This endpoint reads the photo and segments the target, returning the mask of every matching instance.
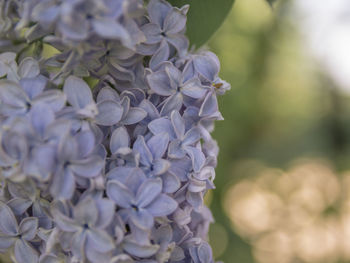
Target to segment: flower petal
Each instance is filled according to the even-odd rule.
[[[69,76],[66,80],[64,84],[63,90],[67,97],[68,102],[73,106],[76,108],[81,109],[91,103],[94,103],[93,100],[91,91],[89,87],[85,82],[85,81],[77,77],[73,76]]]
[[[147,115],[146,111],[143,110],[143,109],[135,107],[130,107],[127,114],[123,119],[122,121],[124,125],[130,125],[135,124],[139,122],[144,119]]]
[[[17,221],[13,213],[9,207],[4,203],[1,200],[0,203],[0,232],[1,232],[6,235],[13,236],[15,236],[18,232],[18,226]]]
[[[100,125],[107,126],[111,126],[117,123],[121,120],[123,113],[123,107],[117,102],[110,100],[103,100],[97,104],[98,110],[98,114],[96,117],[96,123]]]
[[[111,200],[112,200],[118,205],[124,208],[129,208],[132,204],[134,200],[134,197],[132,192],[124,185],[116,180],[112,180],[107,183],[106,191],[108,196]]]
[[[93,155],[81,160],[72,161],[72,162],[69,166],[69,167],[73,172],[82,177],[89,178],[97,176],[101,171],[103,169],[104,163],[103,159],[99,156],[97,155]]]
[[[150,130],[154,135],[162,133],[166,133],[169,135],[169,139],[172,140],[176,138],[176,135],[173,128],[171,121],[167,118],[163,117],[164,118],[159,118],[150,122],[148,125],[148,127]]]
[[[178,139],[182,140],[185,133],[185,124],[184,120],[181,116],[178,111],[173,111],[171,114],[171,121],[176,134]]]
[[[153,91],[157,94],[163,96],[169,96],[171,95],[176,91],[171,87],[169,77],[163,69],[162,71],[158,71],[151,74],[147,75],[147,80],[150,87],[152,91]]]
[[[22,220],[19,226],[19,230],[18,231],[20,235],[21,235],[23,239],[28,241],[32,240],[36,236],[38,225],[38,218],[32,217],[27,217]]]
[[[152,154],[154,159],[162,158],[165,153],[166,152],[169,141],[169,137],[168,133],[159,133],[161,134],[157,134],[152,137],[147,141],[147,145],[149,149]]]
[[[149,179],[142,183],[137,192],[136,198],[136,202],[139,207],[144,207],[148,205],[161,193],[162,187],[162,180],[159,178],[155,178],[153,179]]]
[[[146,144],[143,136],[138,136],[137,140],[134,142],[133,149],[135,152],[140,154],[140,161],[143,165],[148,166],[149,166],[152,164],[153,160],[152,154]]]
[[[141,209],[137,211],[132,210],[130,216],[130,218],[134,224],[138,227],[142,229],[150,229],[153,227],[154,221],[153,217],[147,210]]]
[[[39,258],[38,253],[33,247],[28,244],[28,242],[21,239],[18,239],[15,243],[14,248],[14,252],[16,260],[16,262],[20,263],[37,262]]]
[[[88,231],[87,236],[87,248],[91,247],[99,252],[106,253],[114,248],[114,242],[110,235],[109,235],[104,231],[96,229],[93,229]]]
[[[165,194],[160,194],[148,207],[147,205],[147,210],[154,216],[156,217],[161,216],[165,216],[170,214],[175,211],[178,205],[178,203],[172,198]]]
[[[130,146],[130,138],[128,133],[125,127],[120,127],[113,131],[113,132],[111,136],[110,143],[110,149],[112,154],[114,154],[119,150],[117,149],[128,147]]]

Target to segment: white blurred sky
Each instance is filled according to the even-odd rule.
[[[306,47],[313,53],[335,81],[344,91],[350,92],[350,0],[295,0],[296,8],[298,15],[299,24],[308,44]]]

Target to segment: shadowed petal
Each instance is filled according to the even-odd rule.
[[[125,241],[123,245],[124,250],[130,254],[131,255],[138,257],[145,258],[149,257],[153,255],[158,251],[159,247],[159,245],[150,245],[152,244],[146,245],[141,245],[139,244],[135,241],[131,239],[125,239]]]
[[[183,102],[183,97],[181,93],[179,92],[176,93],[166,99],[164,104],[160,112],[162,116],[166,116],[170,115],[172,111],[178,111],[182,108]]]
[[[4,203],[1,200],[0,202],[0,231],[5,234],[11,236],[15,236],[18,232],[18,226],[17,221],[13,213],[9,207]]]
[[[38,225],[38,218],[32,217],[27,217],[22,220],[19,226],[19,230],[18,231],[21,235],[23,239],[28,241],[32,240],[36,236]]]
[[[25,263],[34,262],[38,262],[39,257],[38,256],[38,252],[25,241],[21,239],[18,239],[15,243],[14,248],[14,252],[16,260],[19,263]]]
[[[200,170],[203,166],[205,161],[205,157],[202,151],[194,147],[188,146],[187,146],[184,148],[188,155],[191,157],[192,161],[193,168],[195,172],[201,171]]]
[[[0,234],[0,253],[3,253],[4,252],[14,244],[17,239],[18,238],[6,236],[1,236]]]

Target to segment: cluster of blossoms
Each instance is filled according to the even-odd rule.
[[[209,225],[213,220],[210,211],[203,203],[203,197],[209,189],[213,189],[218,149],[210,135],[214,121],[222,119],[218,109],[216,94],[224,93],[230,86],[218,77],[219,61],[215,55],[207,51],[188,52],[188,39],[184,36],[188,6],[177,8],[162,0],[102,0],[1,0],[0,29],[0,253],[10,252],[13,261],[20,263],[89,262],[131,263],[136,262],[152,263],[173,262],[213,263],[212,251],[206,240]]]

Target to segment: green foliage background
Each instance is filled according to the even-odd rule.
[[[350,107],[349,96],[340,92],[317,62],[310,56],[297,26],[297,18],[292,11],[292,1],[277,1],[272,8],[265,0],[237,0],[224,23],[207,44],[218,56],[221,62],[221,77],[231,83],[232,89],[219,99],[220,107],[225,120],[216,124],[214,136],[218,142],[220,150],[215,182],[217,187],[207,199],[216,221],[210,231],[210,241],[217,259],[226,262],[255,263],[250,245],[236,234],[223,208],[223,203],[228,187],[237,183],[240,179],[254,176],[249,169],[238,172],[233,168],[243,160],[256,160],[270,167],[285,168],[295,159],[304,158],[325,158],[331,162],[337,171],[349,170]]]

